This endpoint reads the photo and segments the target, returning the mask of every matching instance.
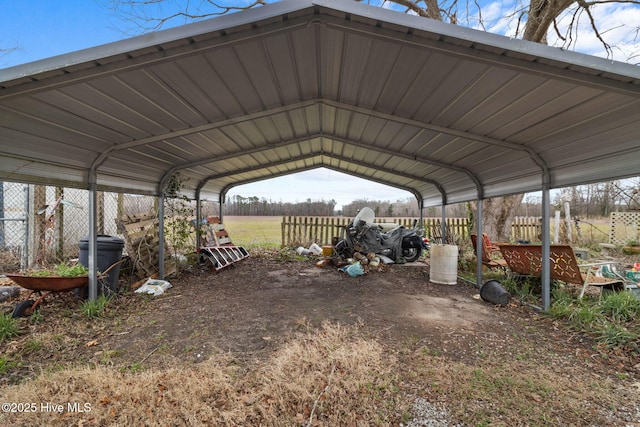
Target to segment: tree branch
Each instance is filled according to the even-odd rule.
[[[178,18],[184,18],[185,21],[199,20],[210,17],[223,15],[264,5],[267,3],[267,0],[255,0],[250,4],[243,6],[235,5],[233,0],[229,1],[229,5],[223,3],[215,0],[206,0],[194,6],[188,1],[169,12],[163,6],[169,3],[167,0],[104,0],[103,2],[107,4],[107,8],[111,10],[122,20],[133,24],[138,28],[139,32],[143,32],[157,31],[163,27],[169,22]]]
[[[577,0],[578,3],[587,14],[589,18],[591,26],[596,36],[600,41],[603,45],[606,51],[608,56],[612,54],[611,46],[607,43],[605,41],[602,37],[599,31],[592,14],[590,8],[592,6],[583,0]]]

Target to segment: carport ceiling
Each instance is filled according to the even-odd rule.
[[[182,175],[185,195],[193,197],[201,187],[203,198],[217,199],[233,186],[315,168],[324,167],[408,190],[429,206],[541,189],[546,179],[551,188],[640,175],[640,68],[365,5],[354,1],[293,1],[278,3],[11,68],[0,70],[0,179],[86,188],[95,176],[98,189],[156,195],[160,184],[177,171]]]

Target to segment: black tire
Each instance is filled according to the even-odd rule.
[[[352,251],[345,240],[341,240],[335,245],[334,249],[335,253],[340,256],[344,258],[348,258],[352,256]]]
[[[31,315],[34,311],[32,308],[35,302],[34,300],[27,300],[23,301],[16,306],[13,312],[12,317],[13,318],[27,317]],[[35,310],[36,310],[40,307],[36,307]]]
[[[208,257],[201,253],[200,253],[198,257],[198,262],[200,266],[206,266],[208,262],[209,262]]]
[[[418,260],[421,255],[422,251],[422,248],[403,248],[402,252],[403,256],[407,262],[413,262],[417,260]]]

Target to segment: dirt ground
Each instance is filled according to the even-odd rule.
[[[388,352],[396,354],[408,372],[417,372],[425,354],[434,355],[447,362],[479,366],[516,358],[526,353],[533,363],[553,365],[553,372],[566,372],[577,379],[594,376],[614,385],[622,411],[611,410],[611,425],[640,426],[640,357],[636,354],[618,354],[597,349],[591,339],[572,331],[550,318],[514,300],[506,306],[498,306],[481,300],[475,287],[459,280],[455,286],[430,283],[428,264],[390,265],[359,277],[351,277],[333,267],[317,267],[313,261],[278,262],[271,256],[253,256],[216,273],[202,266],[171,280],[172,287],[161,297],[126,293],[111,304],[106,318],[92,322],[85,322],[77,300],[52,300],[41,308],[42,320],[36,323],[20,318],[23,333],[18,339],[0,344],[3,354],[20,356],[22,363],[0,378],[0,386],[7,386],[35,376],[48,366],[72,361],[82,364],[162,366],[179,360],[186,364],[197,363],[223,352],[232,354],[240,360],[265,359],[300,329],[319,326],[326,321],[357,327],[363,337],[380,342]],[[436,396],[418,375],[411,380],[416,393],[432,400],[446,402],[446,396]],[[50,344],[24,351],[35,333],[51,340]],[[577,422],[567,413],[567,425],[584,425]]]
[[[312,262],[274,263],[271,259],[253,257],[215,273],[198,267],[193,273],[171,281],[173,287],[162,298],[147,297],[147,324],[111,334],[104,345],[117,351],[126,349],[129,354],[133,349],[142,357],[170,341],[172,353],[195,361],[217,351],[227,351],[245,358],[260,357],[288,339],[291,332],[304,326],[320,326],[324,321],[357,326],[367,335],[386,342],[391,346],[400,346],[410,342],[426,344],[435,351],[449,353],[455,358],[466,359],[473,356],[473,347],[478,339],[508,339],[521,332],[532,312],[515,307],[503,308],[481,301],[476,288],[470,285],[441,285],[429,282],[429,267],[423,263],[389,266],[354,278],[332,267],[319,268]]]

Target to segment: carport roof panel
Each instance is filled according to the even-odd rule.
[[[176,171],[186,176],[185,193],[191,197],[199,187],[205,196],[220,197],[233,185],[322,166],[409,190],[427,203],[453,202],[541,189],[545,169],[553,187],[638,175],[640,159],[640,68],[348,1],[285,1],[0,71],[0,179],[88,187],[91,167],[95,167],[99,189],[157,194],[159,183]]]

